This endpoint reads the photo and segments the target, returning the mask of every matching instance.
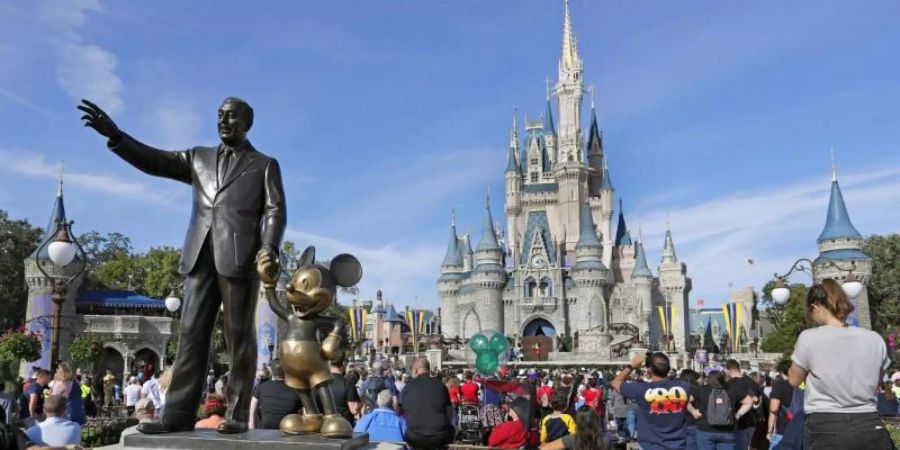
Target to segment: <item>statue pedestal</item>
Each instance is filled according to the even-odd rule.
[[[317,434],[291,436],[282,434],[279,430],[250,430],[245,433],[224,435],[212,430],[197,430],[192,432],[183,432],[155,435],[145,435],[138,432],[124,437],[123,443],[107,447],[107,449],[138,450],[256,450],[264,449],[269,450],[351,450],[363,448],[369,444],[368,433],[354,433],[353,437],[348,439],[326,439]]]

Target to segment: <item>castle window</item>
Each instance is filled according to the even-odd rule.
[[[524,293],[525,297],[530,298],[534,296],[535,289],[537,285],[536,281],[530,277],[525,280],[524,289]]]
[[[538,173],[536,172],[532,172],[531,175],[531,182],[537,182],[538,180]]]

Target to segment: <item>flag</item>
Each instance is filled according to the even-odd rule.
[[[749,256],[746,260],[747,265],[752,266],[756,265],[755,264],[755,259],[753,258],[749,258]]]
[[[704,301],[705,300],[697,298],[696,303],[698,307],[702,307],[704,305]]]
[[[352,341],[357,342],[364,340],[365,338],[364,334],[367,311],[361,307],[348,308],[348,313],[350,321],[350,332]]]
[[[675,309],[674,305],[668,305],[664,306],[658,306],[659,315],[660,315],[662,333],[667,336],[674,333],[674,323]]]
[[[725,318],[726,332],[730,339],[731,340],[733,352],[738,352],[740,344],[740,336],[742,316],[742,311],[741,302],[732,302],[722,306],[724,318]]]

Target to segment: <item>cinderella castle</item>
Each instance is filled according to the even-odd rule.
[[[468,338],[480,330],[497,330],[509,336],[580,336],[579,349],[590,343],[591,351],[617,356],[634,342],[642,342],[651,347],[685,351],[689,337],[687,306],[691,283],[685,264],[677,259],[671,232],[667,231],[656,276],[650,269],[640,235],[636,239],[627,225],[620,197],[616,229],[612,228],[616,193],[606,163],[603,136],[592,103],[587,133],[583,130],[582,111],[584,93],[583,68],[566,1],[564,13],[562,49],[555,92],[555,114],[548,81],[546,110],[539,121],[525,120],[524,141],[514,116],[510,137],[507,166],[504,172],[506,231],[495,225],[488,196],[480,237],[474,252],[469,234],[459,235],[452,219],[448,245],[437,284],[441,301],[441,331],[447,337]]]

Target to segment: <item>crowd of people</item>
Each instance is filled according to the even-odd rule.
[[[884,340],[874,332],[845,325],[852,307],[838,284],[828,280],[810,289],[806,302],[810,320],[818,325],[801,333],[790,361],[783,361],[771,372],[747,372],[735,359],[701,370],[673,370],[665,353],[637,353],[625,366],[614,372],[581,368],[529,369],[504,367],[488,378],[465,369],[432,370],[427,359],[418,358],[407,368],[383,358],[364,365],[331,364],[331,387],[338,413],[382,448],[442,449],[455,442],[501,449],[600,450],[636,445],[642,450],[855,449],[878,450],[893,448],[882,418],[899,416],[900,372],[884,375],[891,363]],[[115,377],[108,373],[100,379],[102,394],[95,390],[91,381],[62,362],[54,374],[39,369],[19,387],[19,399],[0,394],[0,416],[3,422],[23,425],[22,441],[36,449],[78,444],[85,419],[96,413],[96,403],[124,406],[124,413],[142,422],[161,417],[169,381],[165,372],[131,376],[122,389],[116,389]],[[250,429],[278,429],[283,417],[304,410],[299,393],[286,384],[278,359],[259,371],[250,406]],[[209,372],[204,400],[194,428],[215,429],[222,422],[226,406],[224,391],[228,375]],[[124,435],[136,432],[133,426]]]

